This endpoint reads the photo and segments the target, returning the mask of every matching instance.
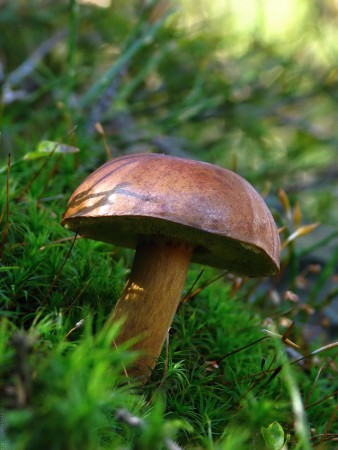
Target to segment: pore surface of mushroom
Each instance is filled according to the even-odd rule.
[[[163,155],[149,153],[123,156],[110,161],[99,168],[83,181],[70,198],[62,220],[62,225],[88,238],[136,249],[132,270],[124,290],[112,314],[111,320],[125,319],[117,344],[139,336],[139,341],[132,347],[143,352],[131,373],[148,376],[155,365],[179,302],[190,261],[225,269],[240,274],[254,277],[275,275],[278,271],[280,244],[277,228],[271,214],[262,198],[246,180],[233,172],[211,164]]]

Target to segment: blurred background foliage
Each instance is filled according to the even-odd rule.
[[[20,140],[33,143],[48,133],[48,138],[63,138],[76,124],[77,128],[72,138],[89,147],[92,156],[103,159],[103,147],[94,130],[94,123],[99,122],[104,126],[109,145],[118,152],[149,150],[186,154],[235,169],[262,189],[272,186],[272,191],[281,186],[293,196],[301,193],[303,210],[310,221],[323,220],[332,226],[337,220],[337,149],[337,28],[338,6],[335,0],[318,1],[290,0],[280,2],[271,0],[211,1],[168,1],[101,2],[107,7],[98,7],[94,1],[17,1],[2,1],[0,46],[1,75],[3,84],[2,131],[2,155],[20,156]],[[53,124],[55,136],[50,136],[49,124]]]

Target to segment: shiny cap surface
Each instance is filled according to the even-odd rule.
[[[193,245],[192,261],[224,269],[248,276],[271,276],[279,271],[280,242],[277,228],[273,218],[263,199],[247,181],[235,173],[215,165],[164,155],[148,153],[128,155],[113,159],[99,168],[84,180],[71,196],[62,220],[62,225],[86,237],[127,247],[135,248],[139,239],[157,236],[176,241],[184,241]]]

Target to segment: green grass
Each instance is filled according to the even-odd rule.
[[[24,91],[24,99],[9,103],[4,97],[1,110],[0,227],[0,444],[9,449],[127,449],[174,448],[174,444],[187,449],[271,449],[285,439],[289,449],[334,449],[337,437],[337,348],[332,346],[295,364],[283,340],[264,333],[262,328],[283,335],[295,320],[291,335],[287,337],[300,346],[298,358],[335,341],[337,336],[325,309],[336,299],[337,236],[336,181],[331,175],[336,156],[335,122],[337,90],[334,62],[319,65],[319,56],[310,61],[299,56],[302,46],[295,41],[290,52],[280,45],[238,33],[231,23],[220,29],[212,21],[184,29],[184,16],[176,8],[165,17],[151,18],[151,7],[141,14],[135,5],[115,4],[109,11],[87,6],[76,7],[75,1],[44,4],[7,1],[0,13],[0,44],[6,56],[4,87]],[[232,168],[248,178],[259,191],[270,191],[267,200],[282,231],[283,242],[302,225],[321,221],[320,228],[292,242],[282,253],[282,276],[271,280],[242,280],[227,274],[212,282],[220,272],[191,264],[184,292],[190,298],[179,307],[165,347],[150,382],[142,389],[127,382],[124,372],[135,356],[127,347],[117,350],[111,344],[119,328],[106,329],[105,323],[124,286],[134,256],[131,251],[83,239],[75,239],[59,223],[70,194],[87,175],[106,160],[105,138],[113,155],[148,150],[195,157]],[[43,42],[68,29],[25,76],[15,71]],[[304,272],[322,247],[325,254],[319,274],[313,269]],[[318,29],[310,29],[301,42],[309,47],[319,44]],[[322,24],[330,19],[309,6],[308,14],[314,14]],[[92,125],[98,120],[105,130],[104,140]],[[73,147],[60,147],[41,144],[46,139]],[[282,186],[288,194],[287,199],[277,192]],[[297,201],[304,217],[295,212]],[[297,294],[296,300],[287,291]]]

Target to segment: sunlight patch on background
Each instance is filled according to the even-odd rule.
[[[238,1],[234,0],[227,1],[234,16],[236,25],[244,31],[254,31],[258,34],[267,39],[287,39],[289,34],[299,33],[305,31],[299,29],[299,24],[304,18],[307,8],[305,0],[242,0]],[[221,0],[216,0],[216,3],[222,3]]]
[[[193,27],[206,20],[211,21],[210,26],[213,22],[220,29],[223,25],[223,31],[226,35],[229,24],[234,32],[253,33],[264,39],[272,40],[288,39],[288,37],[296,35],[300,36],[305,30],[299,27],[300,23],[305,20],[308,7],[307,0],[213,0],[186,0],[175,2],[185,23]]]
[[[99,7],[106,8],[110,7],[111,5],[111,0],[78,0],[76,1],[80,4],[91,4]]]

